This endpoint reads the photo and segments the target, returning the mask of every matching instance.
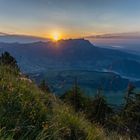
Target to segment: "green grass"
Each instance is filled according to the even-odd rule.
[[[91,123],[85,119],[84,114],[80,113],[75,113],[72,108],[72,107],[65,104],[52,94],[43,92],[32,82],[26,78],[13,68],[4,66],[0,66],[0,140],[114,140],[125,139],[125,137],[118,136],[117,134],[111,134],[108,136],[106,136],[103,129],[97,125]]]
[[[103,131],[96,126],[91,124],[85,119],[83,114],[76,114],[72,109],[72,108],[62,103],[54,96],[48,93],[42,92],[36,85],[25,78],[15,70],[9,67],[0,66],[0,129],[1,127],[0,135],[0,139],[7,140],[17,139],[18,140],[29,140],[33,139],[38,140],[77,140],[88,140],[101,139],[104,134]]]

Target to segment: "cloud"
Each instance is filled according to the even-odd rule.
[[[108,34],[94,35],[88,36],[85,38],[94,39],[140,39],[140,32],[130,32],[128,33],[116,33]]]

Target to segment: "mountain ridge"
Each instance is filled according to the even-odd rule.
[[[11,34],[0,32],[0,42],[7,43],[13,43],[17,42],[22,43],[30,43],[40,41],[46,41],[51,40],[49,38],[39,37],[31,35],[27,35],[17,34]]]
[[[46,71],[49,69],[63,69],[61,70],[70,69],[92,70],[105,71],[103,70],[114,71],[120,73],[120,75],[128,76],[132,76],[136,69],[132,69],[132,71],[127,73],[124,73],[125,69],[125,66],[122,66],[118,64],[119,67],[111,69],[110,70],[111,65],[117,62],[120,63],[125,60],[132,62],[136,62],[137,65],[134,67],[140,67],[140,57],[137,55],[132,54],[123,52],[118,50],[113,50],[104,48],[100,48],[92,44],[88,40],[84,39],[70,39],[68,40],[62,40],[55,42],[54,41],[42,42],[42,41],[30,43],[0,43],[0,50],[1,52],[5,51],[9,51],[17,60],[20,66],[23,71],[28,73],[33,72],[39,72]],[[130,63],[127,67],[131,67],[134,63]],[[135,76],[131,78],[138,78],[140,77],[135,77],[138,75],[135,75]],[[121,71],[117,70],[119,69],[123,69]]]

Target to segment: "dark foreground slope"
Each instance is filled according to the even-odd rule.
[[[102,130],[96,126],[90,123],[83,117],[79,114],[74,113],[74,111],[69,107],[65,105],[53,96],[48,93],[45,93],[39,90],[37,86],[30,80],[20,75],[17,71],[7,67],[0,66],[0,91],[1,89],[0,96],[0,125],[1,129],[0,134],[0,139],[17,140],[24,139],[24,140],[28,139],[33,140],[31,139],[42,140],[56,140],[60,139],[62,140],[81,139],[85,139],[89,140],[100,139],[98,140],[104,139],[103,135],[104,135]]]
[[[42,92],[31,80],[18,73],[15,69],[5,66],[0,66],[0,91],[1,89],[0,96],[0,125],[1,129],[0,134],[0,139],[7,140],[33,140],[31,139],[38,140],[59,140],[57,139],[64,140],[116,140],[121,138],[120,136],[111,133],[110,136],[106,136],[102,129],[96,125],[87,121],[82,113],[75,113],[72,108],[68,106],[51,94]],[[128,138],[123,137],[124,140]]]

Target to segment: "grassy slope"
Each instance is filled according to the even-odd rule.
[[[85,119],[83,114],[79,114],[74,112],[71,107],[64,104],[58,99],[54,96],[48,93],[45,93],[39,90],[37,86],[28,79],[24,78],[13,69],[8,67],[0,66],[0,140],[58,140],[114,140],[121,138],[116,135],[112,134],[111,133],[111,137],[105,137],[103,130],[94,124],[92,124]]]

